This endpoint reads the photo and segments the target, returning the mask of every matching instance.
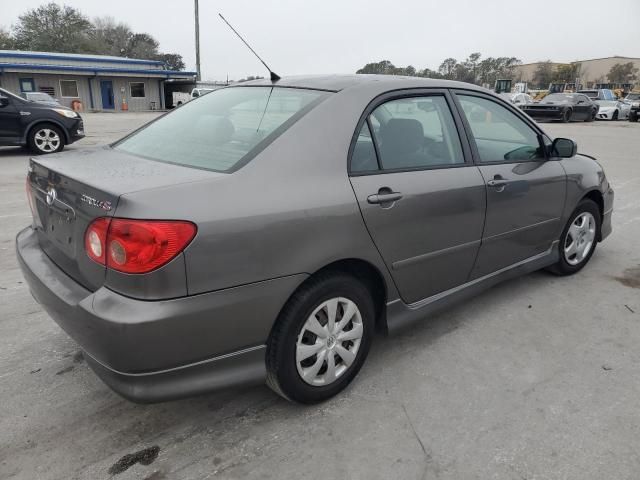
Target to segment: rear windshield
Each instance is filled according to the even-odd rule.
[[[300,89],[271,87],[231,87],[217,90],[185,104],[139,131],[125,138],[114,145],[116,149],[155,160],[221,172],[229,172],[241,167],[303,115],[328,95],[326,92]]]
[[[581,93],[587,95],[589,98],[594,99],[598,99],[598,92],[596,91],[582,91],[578,93]]]

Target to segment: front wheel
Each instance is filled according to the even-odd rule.
[[[324,273],[307,281],[288,301],[280,315],[269,338],[266,357],[267,371],[267,384],[277,393],[287,399],[303,403],[315,403],[328,399],[343,390],[357,374],[365,360],[373,337],[375,321],[375,309],[369,289],[354,277],[344,273]]]
[[[613,112],[612,119],[613,121],[617,121],[619,116],[619,114],[617,110]]]
[[[564,123],[568,123],[571,121],[572,117],[572,111],[569,109],[565,111],[562,118],[562,122]]]
[[[637,113],[635,114],[631,114],[630,112],[629,117],[629,121],[632,122],[636,122],[638,121],[638,117]]]
[[[587,264],[594,252],[600,235],[601,217],[599,208],[592,200],[584,199],[576,207],[562,233],[559,244],[559,261],[547,269],[557,275],[570,275],[579,271]]]
[[[64,136],[61,130],[57,126],[50,124],[40,124],[32,128],[28,136],[28,144],[29,148],[33,153],[37,155],[54,153],[62,151],[64,147]]]

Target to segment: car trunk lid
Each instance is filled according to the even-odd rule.
[[[151,189],[182,183],[199,181],[222,174],[153,161],[107,148],[100,148],[31,159],[28,180],[30,191],[34,222],[41,248],[64,272],[85,287],[93,291],[104,283],[106,268],[90,259],[85,251],[84,238],[87,227],[96,218],[114,216],[120,195],[136,191]]]

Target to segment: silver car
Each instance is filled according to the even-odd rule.
[[[598,243],[610,234],[614,193],[600,165],[591,156],[577,154],[574,141],[551,138],[523,112],[486,90],[467,84],[448,81],[363,75],[306,77],[250,82],[212,92],[164,116],[110,146],[31,159],[26,186],[34,221],[16,236],[19,263],[36,300],[81,347],[90,366],[111,388],[133,401],[159,401],[240,384],[265,382],[287,399],[307,403],[325,400],[345,388],[362,367],[376,332],[393,333],[504,280],[544,268],[557,275],[575,274],[589,261]]]

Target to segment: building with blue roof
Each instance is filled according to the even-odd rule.
[[[78,101],[84,110],[97,111],[142,111],[166,108],[170,94],[176,85],[195,85],[195,72],[175,71],[167,69],[165,64],[161,61],[94,55],[0,50],[0,87],[18,94],[29,92],[44,92],[55,98],[62,104],[70,107],[78,106]]]

